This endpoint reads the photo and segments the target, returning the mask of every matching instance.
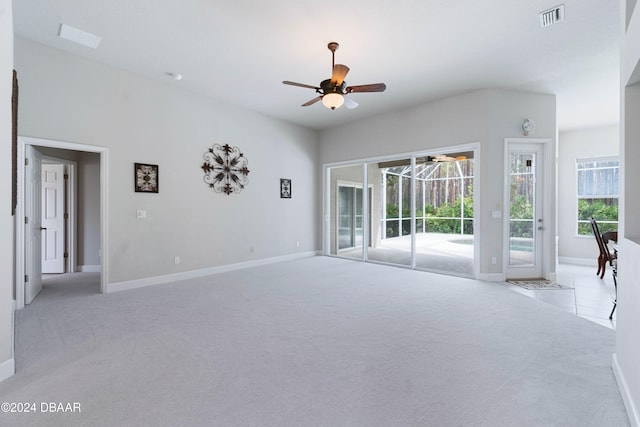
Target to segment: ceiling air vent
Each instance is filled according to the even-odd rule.
[[[78,29],[65,24],[61,24],[59,32],[59,37],[82,45],[93,49],[97,48],[101,40],[101,37]]]
[[[539,15],[540,19],[540,23],[542,27],[547,27],[556,23],[564,19],[564,4],[560,5],[542,12]]]

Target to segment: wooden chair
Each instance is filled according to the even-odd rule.
[[[617,243],[618,239],[618,232],[616,231],[609,231],[602,234],[602,239],[605,245],[606,245],[610,242],[608,241],[613,241]]]
[[[600,275],[600,279],[603,279],[605,272],[607,263],[612,267],[612,274],[614,282],[614,286],[616,295],[613,302],[613,307],[608,319],[612,319],[614,313],[617,305],[617,254],[616,252],[612,255],[607,244],[609,240],[617,241],[617,231],[610,231],[601,236],[596,220],[591,216],[591,225],[599,250],[597,275]]]
[[[592,216],[591,221],[591,226],[599,249],[599,253],[597,261],[598,263],[598,269],[596,274],[601,276],[599,278],[603,279],[605,272],[607,263],[612,267],[614,258],[611,254],[609,250],[608,245],[604,243],[603,237],[600,233],[596,220]]]

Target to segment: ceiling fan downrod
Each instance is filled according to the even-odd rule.
[[[333,70],[335,66],[335,52],[339,47],[339,43],[335,42],[331,42],[327,44],[328,49],[332,52],[332,65],[331,70],[333,73]]]

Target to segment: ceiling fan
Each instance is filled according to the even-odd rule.
[[[340,45],[336,42],[330,42],[327,47],[332,53],[332,77],[321,82],[319,86],[315,86],[288,81],[283,81],[284,84],[313,89],[320,95],[303,104],[303,107],[309,106],[321,100],[324,105],[332,110],[338,108],[344,104],[347,108],[351,109],[355,108],[360,104],[345,95],[353,93],[372,92],[383,92],[387,86],[383,83],[368,84],[364,85],[348,86],[344,80],[350,68],[342,64],[335,64],[335,52]]]

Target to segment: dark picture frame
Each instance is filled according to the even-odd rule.
[[[134,163],[134,186],[135,192],[154,193],[159,193],[159,169],[158,165],[139,163]]]
[[[292,198],[292,181],[291,179],[287,179],[281,178],[280,181],[280,198],[283,198],[288,199]]]

